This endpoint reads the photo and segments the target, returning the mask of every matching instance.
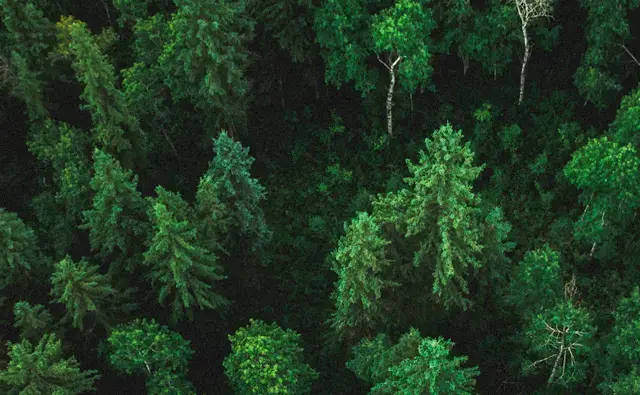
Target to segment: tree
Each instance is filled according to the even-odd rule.
[[[357,346],[353,348],[354,358],[347,363],[347,367],[355,372],[357,376],[366,380],[373,385],[370,394],[469,394],[473,393],[475,385],[475,376],[479,375],[478,367],[464,368],[460,366],[468,360],[467,356],[457,357],[451,357],[450,352],[454,345],[452,341],[441,338],[422,338],[419,332],[412,328],[409,332],[401,336],[398,344],[392,346],[385,334],[379,335],[373,340],[364,340]]]
[[[178,196],[159,187],[155,189],[159,197],[152,201],[150,216],[154,226],[155,233],[148,249],[144,254],[144,263],[151,267],[151,278],[154,288],[159,289],[159,302],[163,303],[166,298],[171,295],[172,301],[173,319],[176,320],[185,313],[192,320],[192,306],[196,304],[202,309],[207,308],[215,309],[228,305],[228,300],[212,291],[212,283],[226,278],[220,274],[221,269],[217,262],[216,256],[207,249],[197,245],[197,232],[187,218],[187,204]]]
[[[135,319],[134,321],[114,327],[107,340],[107,346],[108,360],[114,368],[127,374],[141,374],[145,376],[150,394],[166,394],[168,389],[174,390],[173,394],[187,395],[195,393],[191,384],[185,379],[188,369],[188,364],[193,354],[189,342],[179,334],[169,330],[166,326],[162,326],[152,319]]]
[[[17,343],[9,343],[9,353],[10,361],[6,370],[0,372],[0,380],[12,386],[14,393],[27,394],[79,394],[89,391],[95,391],[94,382],[100,377],[95,370],[80,371],[79,364],[74,357],[67,358],[63,356],[60,341],[52,334],[45,334],[36,345],[24,339]]]
[[[524,91],[526,74],[525,74],[527,64],[531,55],[531,47],[528,28],[533,21],[540,18],[551,18],[553,9],[553,0],[514,0],[518,14],[520,18],[524,47],[524,52],[520,76],[520,91],[518,104],[520,105],[524,98]]]
[[[34,231],[30,228],[15,214],[0,208],[0,290],[4,290],[11,286],[11,291],[14,296],[26,295],[48,275],[50,268],[50,261],[40,251]]]
[[[198,218],[201,218],[199,229],[208,249],[215,252],[220,247],[227,249],[234,246],[235,240],[242,238],[248,240],[248,245],[242,245],[250,252],[254,252],[265,245],[271,238],[271,232],[266,225],[263,212],[259,205],[266,197],[265,189],[256,179],[251,177],[249,169],[255,159],[249,156],[249,148],[243,148],[241,144],[235,141],[223,130],[215,140],[213,149],[216,155],[210,163],[208,170],[200,181],[196,195],[196,203],[195,207]]]
[[[336,331],[340,339],[349,338],[356,338],[365,334],[369,333],[385,321],[389,313],[385,308],[385,303],[383,299],[383,291],[387,288],[400,285],[386,279],[384,273],[392,263],[385,255],[385,249],[391,243],[381,237],[381,229],[373,217],[361,211],[348,227],[345,223],[345,235],[339,241],[338,247],[333,253],[334,263],[333,270],[338,276],[333,295],[335,309],[330,320],[332,328]]]
[[[239,124],[245,121],[245,96],[248,90],[248,83],[244,75],[249,60],[248,43],[253,37],[254,22],[245,15],[245,1],[233,2],[226,0],[175,0],[177,10],[169,23],[170,38],[159,61],[166,77],[164,82],[170,87],[174,100],[189,99],[198,108],[203,111],[211,111],[215,116],[213,125],[218,128],[225,127],[234,134],[241,129]]]
[[[25,301],[19,301],[14,306],[14,313],[15,319],[14,326],[20,330],[20,337],[32,341],[39,340],[50,327],[52,320],[50,312],[42,305],[32,305]]]
[[[234,334],[229,336],[232,348],[231,352],[225,359],[223,363],[226,374],[237,393],[258,393],[311,394],[311,384],[318,376],[317,372],[303,361],[300,335],[289,329],[284,330],[274,323],[269,325],[259,320],[252,319],[247,327],[238,329]]]
[[[97,251],[100,256],[106,257],[113,253],[120,254],[120,257],[128,257],[136,251],[135,245],[136,239],[145,239],[148,234],[147,230],[148,226],[144,219],[145,202],[136,188],[137,182],[137,176],[133,176],[132,171],[123,169],[119,162],[110,155],[96,148],[93,155],[93,175],[90,182],[91,189],[94,193],[91,209],[83,211],[83,223],[79,229],[88,229],[92,251]]]
[[[76,263],[68,256],[56,265],[54,274],[51,279],[52,287],[51,295],[55,297],[54,302],[65,304],[66,312],[63,321],[71,320],[74,327],[84,331],[84,319],[87,313],[94,312],[97,320],[103,324],[108,323],[103,311],[105,307],[107,298],[117,291],[110,286],[108,279],[98,272],[99,266],[89,264],[85,258]]]

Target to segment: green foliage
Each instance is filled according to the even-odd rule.
[[[25,58],[16,51],[12,51],[11,56],[11,60],[16,76],[12,94],[24,101],[27,107],[27,114],[30,121],[38,121],[43,119],[49,114],[45,107],[42,89],[42,83],[39,77],[39,73],[31,70]]]
[[[563,287],[559,255],[547,244],[541,248],[526,252],[524,258],[519,264],[510,283],[507,299],[511,305],[515,307],[517,311],[525,316],[536,313],[555,306],[562,297]]]
[[[223,363],[225,373],[229,378],[236,392],[240,394],[256,393],[267,394],[311,394],[311,382],[319,376],[315,370],[303,362],[300,335],[289,329],[284,330],[274,323],[269,325],[259,320],[251,320],[248,326],[237,330],[234,334],[229,336],[232,347],[231,354],[226,357]]]
[[[90,265],[84,258],[76,263],[68,256],[55,266],[55,271],[51,279],[52,287],[51,294],[55,297],[54,302],[65,304],[66,312],[63,321],[71,320],[74,327],[84,330],[84,321],[86,314],[93,311],[99,321],[106,322],[103,312],[107,298],[117,291],[111,287],[107,278],[98,272],[99,268],[97,265]]]
[[[353,348],[354,357],[347,363],[347,367],[353,371],[360,378],[372,384],[371,394],[472,394],[475,386],[475,376],[479,375],[478,367],[464,368],[460,366],[468,360],[467,356],[457,357],[451,357],[450,353],[455,343],[441,338],[422,338],[418,330],[412,329],[401,337],[396,345],[392,345],[386,335],[382,334],[371,340],[362,340],[360,344]]]
[[[623,146],[630,144],[637,149],[636,151],[640,150],[640,134],[637,132],[640,127],[640,88],[636,88],[634,91],[622,98],[620,106],[617,112],[615,120],[611,125],[610,129],[614,134],[614,141]]]
[[[170,41],[165,45],[160,63],[166,77],[164,82],[170,87],[175,100],[188,99],[200,109],[218,114],[214,121],[216,127],[224,127],[234,132],[241,126],[245,116],[245,96],[249,85],[244,75],[249,57],[247,46],[253,35],[254,22],[246,16],[244,1],[236,2],[225,0],[175,0],[177,10],[169,23]]]
[[[150,214],[154,227],[155,233],[147,251],[144,255],[144,264],[151,266],[151,278],[153,286],[159,291],[159,302],[163,303],[167,297],[172,296],[172,307],[174,321],[186,313],[192,320],[192,306],[196,304],[201,308],[210,308],[215,309],[228,304],[228,300],[213,292],[211,283],[227,278],[220,274],[221,269],[217,262],[216,256],[208,250],[197,245],[197,231],[190,223],[188,219],[188,206],[178,194],[174,194],[159,187],[156,190],[158,198],[152,200]]]
[[[330,321],[332,327],[337,333],[340,339],[359,337],[364,333],[368,333],[385,321],[389,312],[385,310],[382,292],[387,288],[392,287],[399,284],[386,280],[383,274],[392,262],[385,257],[385,249],[391,243],[382,238],[380,227],[375,221],[373,217],[362,211],[349,225],[345,224],[345,236],[340,239],[338,247],[333,254],[335,261],[333,269],[338,276],[333,296],[335,303],[335,310]]]
[[[14,326],[20,330],[20,337],[32,341],[39,340],[50,328],[52,321],[51,313],[42,305],[32,305],[25,301],[19,301],[14,306],[14,313],[15,319]]]
[[[205,246],[215,252],[219,247],[230,248],[234,246],[236,240],[241,237],[247,239],[249,244],[241,246],[251,252],[264,246],[271,238],[271,232],[266,225],[263,212],[259,205],[266,196],[264,187],[256,179],[252,178],[249,170],[254,160],[248,153],[250,148],[243,148],[241,144],[234,140],[223,130],[214,141],[213,149],[216,155],[210,163],[207,171],[200,181],[196,195],[196,212],[200,222],[200,233],[206,242]]]
[[[118,161],[108,154],[96,148],[93,155],[93,175],[91,179],[90,186],[94,194],[91,208],[83,212],[83,223],[79,228],[88,229],[92,249],[105,257],[116,251],[126,256],[133,251],[136,238],[144,239],[147,235],[147,225],[144,221],[145,202],[136,188],[137,182],[137,176],[133,176],[131,170],[124,170]]]
[[[185,378],[188,368],[188,364],[193,352],[190,347],[189,342],[177,333],[169,330],[166,326],[161,326],[155,320],[137,319],[129,323],[115,326],[107,339],[108,349],[108,360],[114,368],[127,374],[143,374],[147,379],[147,386],[150,394],[176,394],[184,395],[194,393],[191,385]]]
[[[35,232],[30,228],[14,213],[8,212],[0,207],[0,290],[5,292],[10,286],[12,295],[23,295],[46,276],[50,270],[50,260],[42,255],[38,246]]]
[[[45,334],[36,346],[24,338],[20,343],[9,343],[9,354],[10,360],[6,370],[0,372],[0,380],[12,386],[14,394],[37,394],[66,395],[81,394],[87,391],[95,391],[94,383],[99,377],[96,370],[81,371],[75,357],[65,358],[62,352],[60,340],[57,340],[53,334]]]
[[[134,22],[138,20],[146,18],[148,15],[148,9],[153,0],[112,0],[113,6],[118,10],[119,14],[117,21],[121,27],[130,22]]]
[[[596,331],[589,312],[569,299],[560,302],[555,306],[533,316],[529,325],[525,331],[525,337],[529,346],[529,359],[523,363],[523,373],[544,372],[549,385],[554,384],[569,389],[585,380],[589,363],[588,358],[592,348],[591,342]]]

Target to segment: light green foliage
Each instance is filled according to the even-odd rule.
[[[586,35],[588,47],[583,56],[581,64],[574,76],[574,83],[585,100],[592,103],[599,108],[607,107],[607,103],[611,103],[614,94],[622,88],[622,70],[618,65],[623,60],[629,59],[629,54],[621,47],[626,39],[631,36],[629,25],[629,11],[639,6],[638,0],[603,1],[599,0],[582,0],[581,4],[587,11]],[[632,67],[636,67],[635,63]]]
[[[10,360],[6,370],[0,372],[0,380],[12,386],[13,390],[17,393],[26,395],[33,394],[71,395],[84,393],[88,391],[95,391],[94,383],[99,377],[96,370],[81,371],[79,365],[74,357],[65,358],[62,352],[60,340],[57,340],[53,334],[45,334],[36,346],[24,338],[20,343],[9,343],[9,354]]]
[[[13,309],[15,318],[14,326],[20,330],[20,337],[33,341],[38,341],[49,328],[52,322],[52,318],[50,312],[42,305],[32,305],[25,301],[20,301],[15,304]]]
[[[585,209],[575,232],[576,238],[593,244],[591,254],[593,254],[596,244],[602,246],[599,255],[606,256],[615,253],[615,239],[629,222],[632,214],[640,205],[640,159],[634,147],[630,144],[623,146],[611,141],[606,136],[598,139],[592,139],[583,147],[574,153],[564,172],[569,181],[579,188],[583,190],[582,199],[585,205]]]
[[[615,121],[611,125],[610,129],[614,136],[614,141],[619,144],[624,146],[630,143],[637,151],[640,150],[640,121],[640,88],[637,88],[622,99],[619,109],[618,109]]]
[[[345,236],[339,240],[338,248],[333,252],[334,262],[333,270],[338,276],[333,296],[335,303],[335,310],[330,321],[332,327],[338,334],[339,338],[356,338],[374,329],[386,320],[388,314],[385,310],[382,298],[382,292],[387,288],[399,285],[385,279],[384,273],[392,263],[385,255],[385,249],[391,243],[382,237],[380,227],[375,221],[373,217],[362,211],[349,225],[345,224]]]
[[[65,304],[66,314],[62,321],[71,320],[74,327],[84,330],[84,320],[88,312],[94,312],[98,320],[105,322],[104,312],[107,298],[117,291],[111,287],[107,278],[98,272],[99,268],[97,265],[90,265],[84,258],[76,263],[68,256],[55,266],[55,271],[51,277],[52,289],[51,293],[54,298],[54,302]]]
[[[563,287],[559,254],[551,249],[549,245],[544,245],[543,247],[526,253],[514,274],[510,284],[507,299],[511,305],[515,306],[516,310],[526,316],[555,306],[562,297]]]
[[[528,345],[528,359],[523,364],[523,370],[525,374],[536,372],[541,372],[546,377],[549,385],[556,384],[565,388],[569,388],[585,380],[589,364],[588,357],[592,347],[591,342],[596,330],[592,323],[592,319],[587,310],[575,304],[570,297],[565,300],[561,300],[556,306],[534,315],[525,330],[525,338]]]
[[[399,69],[400,84],[406,92],[413,92],[418,88],[424,88],[430,78],[432,68],[429,63],[431,58],[430,48],[430,35],[435,26],[431,10],[423,7],[426,1],[400,0],[392,7],[384,10],[372,18],[371,33],[373,41],[373,47],[376,54],[386,53],[402,57]]]
[[[91,208],[83,212],[84,223],[79,228],[88,229],[92,249],[98,251],[100,255],[107,256],[114,252],[117,247],[125,256],[133,250],[136,237],[145,239],[148,225],[144,221],[145,202],[136,188],[138,178],[129,170],[124,170],[118,161],[108,154],[96,149],[93,156],[93,176],[90,183],[91,188],[94,193]]]
[[[213,149],[216,155],[210,163],[207,173],[201,178],[196,195],[196,213],[201,222],[200,233],[206,242],[205,246],[215,252],[219,245],[225,248],[229,248],[233,246],[236,240],[242,237],[248,240],[248,244],[241,246],[251,252],[264,246],[271,238],[271,232],[266,225],[263,212],[259,205],[266,196],[264,187],[256,179],[252,178],[249,170],[254,160],[248,153],[250,148],[243,148],[241,144],[234,140],[223,130],[214,141]]]
[[[303,362],[301,342],[300,335],[289,329],[284,330],[274,323],[269,325],[259,320],[251,319],[249,326],[237,330],[234,334],[229,336],[232,347],[231,353],[225,359],[223,363],[225,373],[229,378],[236,393],[241,394],[257,393],[262,394],[311,394],[311,382],[319,376],[315,370]]]
[[[0,291],[6,292],[5,289],[10,286],[12,294],[17,295],[24,294],[28,289],[32,288],[43,275],[48,275],[50,261],[40,252],[37,242],[35,232],[30,228],[14,213],[8,212],[0,207]]]
[[[147,386],[150,394],[169,394],[184,395],[194,393],[191,384],[185,379],[188,369],[188,364],[193,354],[189,342],[179,334],[170,330],[165,326],[161,326],[155,320],[137,319],[129,323],[116,326],[107,339],[109,361],[114,368],[128,374],[141,374],[147,378]],[[171,389],[175,389],[175,392],[166,392]]]
[[[467,356],[453,357],[449,354],[455,343],[441,338],[422,338],[418,330],[412,329],[402,336],[397,344],[392,346],[387,336],[383,333],[372,340],[362,340],[360,344],[353,348],[354,358],[347,362],[347,367],[353,371],[357,376],[373,385],[369,394],[472,394],[475,386],[475,378],[479,373],[478,367],[464,368],[460,366],[468,360]]]
[[[136,154],[142,150],[142,136],[136,119],[132,116],[127,107],[124,95],[116,86],[116,78],[114,69],[98,45],[96,40],[84,23],[63,17],[57,25],[59,37],[65,37],[61,41],[62,52],[69,54],[73,60],[72,64],[78,79],[84,86],[81,98],[87,103],[81,107],[90,111],[93,121],[94,145],[113,155],[117,155],[122,159],[132,160],[125,153],[133,149]]]
[[[484,166],[477,167],[473,165],[474,156],[468,143],[462,145],[462,132],[455,130],[448,124],[435,131],[431,139],[425,139],[426,151],[421,150],[419,164],[414,164],[407,160],[407,164],[412,176],[405,180],[411,189],[402,197],[407,210],[405,214],[407,226],[406,237],[420,236],[420,250],[415,254],[414,263],[418,267],[430,261],[435,254],[433,293],[447,306],[454,304],[466,305],[465,296],[468,292],[467,283],[464,277],[469,267],[477,269],[482,265],[477,255],[482,249],[481,240],[483,230],[479,215],[480,211],[478,207],[480,200],[472,191],[473,183]]]
[[[208,250],[197,245],[197,232],[188,219],[188,206],[178,194],[174,194],[159,187],[156,190],[158,198],[152,200],[150,214],[154,227],[154,235],[148,249],[144,254],[144,264],[151,266],[151,278],[153,286],[159,291],[159,302],[163,303],[171,295],[174,321],[186,314],[192,320],[192,307],[197,304],[201,309],[206,308],[216,309],[229,303],[221,296],[213,292],[213,282],[227,278],[220,274],[221,269],[214,254]]]
[[[165,46],[160,62],[166,76],[165,83],[170,87],[175,100],[190,99],[199,109],[220,115],[214,120],[217,127],[226,127],[234,133],[245,116],[245,95],[248,89],[248,82],[243,74],[248,64],[249,54],[247,46],[253,35],[254,22],[246,15],[244,1],[234,2],[226,0],[175,0],[177,10],[169,23],[170,40]]]

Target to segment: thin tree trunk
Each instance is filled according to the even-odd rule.
[[[284,95],[283,83],[282,79],[279,79],[279,89],[281,97],[281,104],[283,111],[286,111],[286,105]]]
[[[390,68],[390,83],[388,91],[386,106],[387,114],[387,127],[389,136],[393,136],[392,129],[392,116],[393,98],[393,94],[395,83],[395,74],[393,68]]]
[[[524,98],[524,94],[526,74],[526,67],[531,54],[531,50],[529,45],[528,34],[526,24],[522,26],[524,41],[525,50],[521,69],[520,82],[520,88],[518,105],[520,105]]]

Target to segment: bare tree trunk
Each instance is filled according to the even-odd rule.
[[[283,83],[282,79],[279,79],[279,89],[281,98],[281,105],[284,112],[286,109],[286,105],[284,96]]]
[[[392,115],[393,99],[393,95],[395,83],[395,73],[393,67],[389,68],[390,76],[390,83],[388,91],[386,106],[387,114],[387,127],[389,136],[393,136],[392,129]]]
[[[523,24],[522,29],[524,41],[525,50],[522,63],[520,79],[520,85],[519,98],[518,105],[520,105],[524,98],[524,94],[526,74],[526,67],[531,54],[531,50],[530,48],[527,29],[525,24]]]

